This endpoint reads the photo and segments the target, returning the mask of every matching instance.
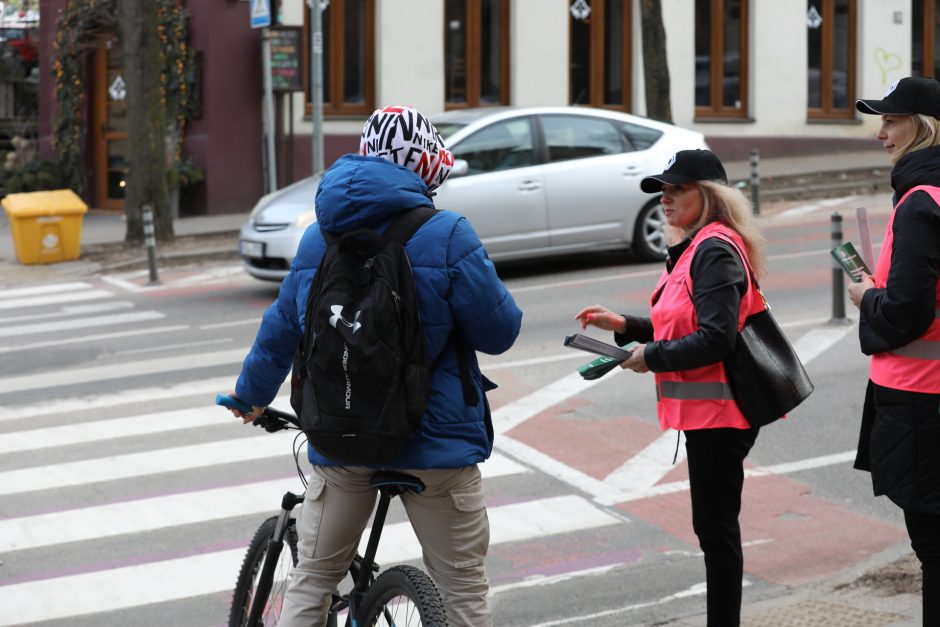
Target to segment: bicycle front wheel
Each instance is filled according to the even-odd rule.
[[[273,538],[277,523],[277,517],[273,516],[262,523],[252,539],[239,573],[233,597],[229,620],[229,627],[248,627],[247,622],[250,610],[256,596],[259,580],[265,560],[269,556],[268,542]],[[281,614],[281,609],[290,571],[297,562],[297,536],[294,519],[290,519],[285,534],[284,541],[286,545],[277,557],[277,562],[270,591],[266,599],[258,599],[265,604],[258,625],[252,627],[277,625]]]
[[[370,587],[366,593],[358,613],[365,618],[360,624],[371,627],[446,627],[447,623],[443,603],[434,584],[424,572],[411,566],[396,566],[382,573]]]

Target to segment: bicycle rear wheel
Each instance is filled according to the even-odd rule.
[[[382,573],[367,591],[358,614],[364,618],[360,624],[371,627],[446,627],[447,623],[443,604],[435,586],[429,577],[419,569],[409,566],[396,566]]]
[[[247,621],[251,605],[255,597],[259,579],[265,560],[268,556],[268,541],[273,538],[278,518],[274,516],[262,522],[252,539],[239,573],[233,597],[229,620],[229,627],[247,627]],[[281,607],[290,572],[297,562],[297,538],[295,521],[291,519],[286,530],[284,539],[289,550],[281,550],[275,570],[271,588],[258,624],[265,627],[276,625],[280,619]]]

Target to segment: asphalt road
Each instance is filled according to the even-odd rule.
[[[0,603],[0,625],[224,625],[238,564],[254,528],[274,509],[286,487],[298,488],[289,437],[257,433],[211,405],[215,392],[230,390],[264,309],[276,294],[276,286],[255,281],[230,262],[164,268],[160,287],[147,287],[147,271],[106,274],[0,290]],[[596,382],[582,382],[574,369],[591,357],[561,346],[564,336],[579,330],[572,317],[581,306],[597,302],[627,313],[644,314],[661,266],[610,253],[498,268],[526,315],[517,345],[504,356],[480,356],[485,374],[501,386],[490,395],[497,435],[496,454],[483,466],[493,537],[488,563],[496,624],[522,626],[704,624],[704,568],[691,528],[683,448],[675,465],[676,433],[661,434],[656,420],[652,376],[616,371]],[[906,553],[901,513],[883,499],[872,499],[868,476],[851,469],[868,363],[858,351],[851,304],[844,300],[849,320],[833,320],[830,213],[844,214],[846,240],[855,238],[853,208],[869,205],[877,242],[884,229],[889,199],[879,196],[769,204],[759,222],[768,240],[769,273],[761,284],[777,318],[806,363],[817,391],[787,419],[765,428],[751,454],[741,517],[746,548],[746,604],[759,604],[846,580],[873,564]],[[401,511],[394,509],[379,560],[419,564],[416,545]]]

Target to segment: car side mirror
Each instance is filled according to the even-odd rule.
[[[455,159],[454,164],[452,167],[449,177],[454,178],[463,176],[467,174],[469,170],[469,164],[467,160],[461,159]]]

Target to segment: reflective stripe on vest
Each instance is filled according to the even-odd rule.
[[[727,383],[719,382],[675,381],[664,380],[659,383],[657,394],[657,401],[661,397],[682,400],[733,400],[731,389]]]
[[[888,351],[892,355],[924,360],[940,361],[940,340],[917,339],[904,346]],[[940,317],[940,309],[935,312],[935,320]]]
[[[938,285],[935,298],[937,304],[935,310],[935,318],[924,334],[906,345],[872,356],[870,368],[870,377],[876,384],[886,387],[913,392],[936,393],[940,390],[940,285]],[[940,205],[940,188],[931,186],[917,186],[905,193],[896,205],[889,218],[884,239],[876,266],[874,279],[876,288],[885,288],[891,267],[893,244],[893,225],[896,214],[910,195],[917,191],[923,191],[929,194],[936,204]]]

